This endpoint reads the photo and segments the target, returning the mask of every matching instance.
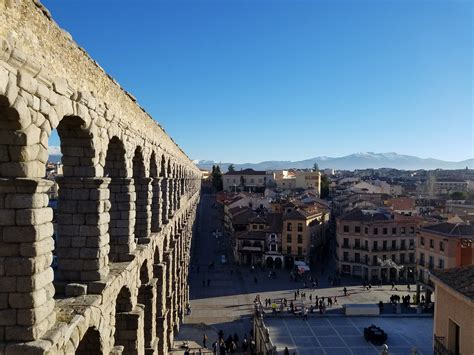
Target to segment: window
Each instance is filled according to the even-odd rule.
[[[302,247],[298,247],[298,255],[302,255],[303,254]]]
[[[424,253],[420,253],[420,260],[419,258],[420,263],[424,265],[425,262],[425,258]]]
[[[379,242],[375,241],[373,243],[373,250],[376,251],[378,250],[378,243]]]
[[[348,261],[348,252],[344,252],[343,255],[343,261]]]
[[[292,241],[291,234],[287,234],[287,243],[291,243]]]
[[[291,222],[287,222],[287,231],[292,231],[292,223]]]
[[[349,226],[348,225],[344,225],[343,228],[344,233],[348,233],[349,231]]]
[[[368,234],[368,227],[365,227],[364,232],[367,236]]]
[[[360,249],[360,239],[355,239],[355,247],[356,249]]]
[[[382,245],[383,250],[387,250],[387,242],[385,239],[383,242],[383,247]]]
[[[410,233],[413,234],[415,233],[415,228],[414,227],[410,227]]]
[[[433,256],[429,256],[429,268],[433,268],[434,266],[434,258]]]
[[[439,258],[441,259],[439,259],[439,263],[438,265],[439,269],[444,269],[444,259]]]
[[[420,237],[420,243],[423,247],[425,245],[425,241],[424,237]]]
[[[405,254],[403,253],[401,254],[400,255],[400,263],[403,264],[405,263]]]
[[[401,249],[404,250],[406,249],[406,240],[401,240]]]
[[[361,227],[359,226],[355,226],[355,233],[356,233],[360,234],[361,232]]]
[[[430,239],[430,248],[434,248],[434,240],[432,239]]]
[[[444,247],[444,242],[442,241],[439,242],[439,247],[440,251],[444,251],[445,250]]]
[[[262,223],[260,226],[259,224],[259,229],[262,230],[264,229],[264,225]]]
[[[349,240],[348,238],[344,238],[343,241],[343,247],[348,248],[349,246]]]
[[[366,239],[365,244],[365,248],[367,251],[369,247],[368,246],[368,242]]]
[[[392,227],[392,234],[395,235],[397,234],[397,228],[396,227]]]
[[[257,229],[257,225],[255,224],[253,224],[252,227],[252,229],[256,230]]]
[[[378,261],[377,256],[373,255],[375,256],[373,256],[372,265],[378,265]]]
[[[409,261],[410,263],[414,263],[414,253],[409,253]]]
[[[401,227],[401,234],[405,234],[406,232],[406,227]]]
[[[276,245],[275,244],[271,244],[270,247],[270,251],[271,251],[275,252],[276,250]]]
[[[387,256],[386,255],[382,255],[382,258],[383,260],[387,260]]]
[[[360,262],[360,253],[356,253],[355,252],[354,257],[355,262]]]
[[[396,255],[394,254],[391,255],[391,260],[395,262],[396,262]]]
[[[391,245],[391,247],[394,251],[396,248],[396,240],[392,240]]]
[[[413,239],[409,239],[409,245],[410,249],[414,248],[415,240]]]
[[[300,234],[299,233],[297,237],[298,239],[297,240],[299,244],[302,244],[303,242],[303,236]]]
[[[252,177],[250,180],[250,183],[254,183],[254,179]]]
[[[287,254],[291,254],[292,253],[291,246],[287,246]]]
[[[303,230],[303,226],[302,223],[298,223],[297,227],[297,231],[300,232],[304,231]]]
[[[230,181],[230,179],[228,178],[226,180],[228,184]]]
[[[385,226],[383,229],[383,235],[386,235],[388,232],[388,230]]]
[[[376,235],[378,235],[378,228],[374,228],[373,230],[373,234]]]

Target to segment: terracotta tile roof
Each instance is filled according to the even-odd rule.
[[[474,265],[469,266],[446,269],[442,270],[438,269],[431,271],[432,275],[440,281],[454,290],[473,300],[474,300]]]

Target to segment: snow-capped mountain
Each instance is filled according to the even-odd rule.
[[[320,169],[329,168],[343,170],[349,170],[371,168],[392,168],[406,170],[426,169],[427,170],[440,168],[443,169],[455,169],[474,168],[474,159],[470,159],[458,162],[446,161],[430,158],[420,158],[415,156],[401,155],[394,152],[383,153],[365,152],[360,152],[341,157],[330,157],[322,156],[299,161],[266,161],[258,163],[233,164],[236,170],[251,168],[257,170],[285,169],[294,168],[298,169],[307,168],[312,168],[316,162]],[[222,171],[226,171],[230,163],[217,163],[211,160],[200,160],[196,163],[200,168],[210,170],[214,164],[220,165]]]

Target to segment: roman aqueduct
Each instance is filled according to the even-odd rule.
[[[164,131],[137,103],[133,96],[126,92],[59,27],[40,3],[33,0],[0,0],[0,354],[166,354],[179,327],[188,298],[187,278],[190,246],[199,194],[200,171]],[[55,129],[60,137],[64,176],[57,179],[59,190],[57,214],[48,207],[48,191],[54,182],[45,179],[45,168],[48,158],[48,139]],[[53,253],[57,256],[57,266],[52,267]]]

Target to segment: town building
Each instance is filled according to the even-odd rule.
[[[436,269],[440,270],[470,265],[474,263],[474,225],[466,223],[454,223],[444,222],[423,227],[419,229],[417,236],[417,295],[423,292],[427,301],[431,300],[431,295],[435,289],[431,279],[431,272]]]
[[[321,188],[321,173],[318,171],[297,171],[295,178],[295,187],[306,190],[311,190],[315,192],[319,197]]]
[[[313,263],[317,257],[321,255],[321,250],[326,243],[326,239],[329,226],[330,213],[327,209],[313,205],[307,206],[290,203],[282,205],[283,213],[282,252],[285,257],[285,266],[292,267],[295,261],[303,261],[306,263]]]
[[[421,222],[419,218],[411,216],[405,216],[386,209],[367,210],[355,209],[337,219],[337,270],[342,274],[360,277],[365,280],[375,282],[380,280],[384,282],[407,280],[414,279],[415,263],[415,247],[416,231]]]
[[[433,331],[434,335],[434,355],[472,354],[474,349],[474,265],[460,267],[433,271],[432,278],[436,288],[435,295],[435,306]]]
[[[223,187],[224,191],[231,192],[238,192],[242,191],[251,192],[257,192],[264,193],[267,180],[267,175],[266,171],[256,171],[252,169],[245,169],[238,171],[229,171],[222,176],[223,183]]]

